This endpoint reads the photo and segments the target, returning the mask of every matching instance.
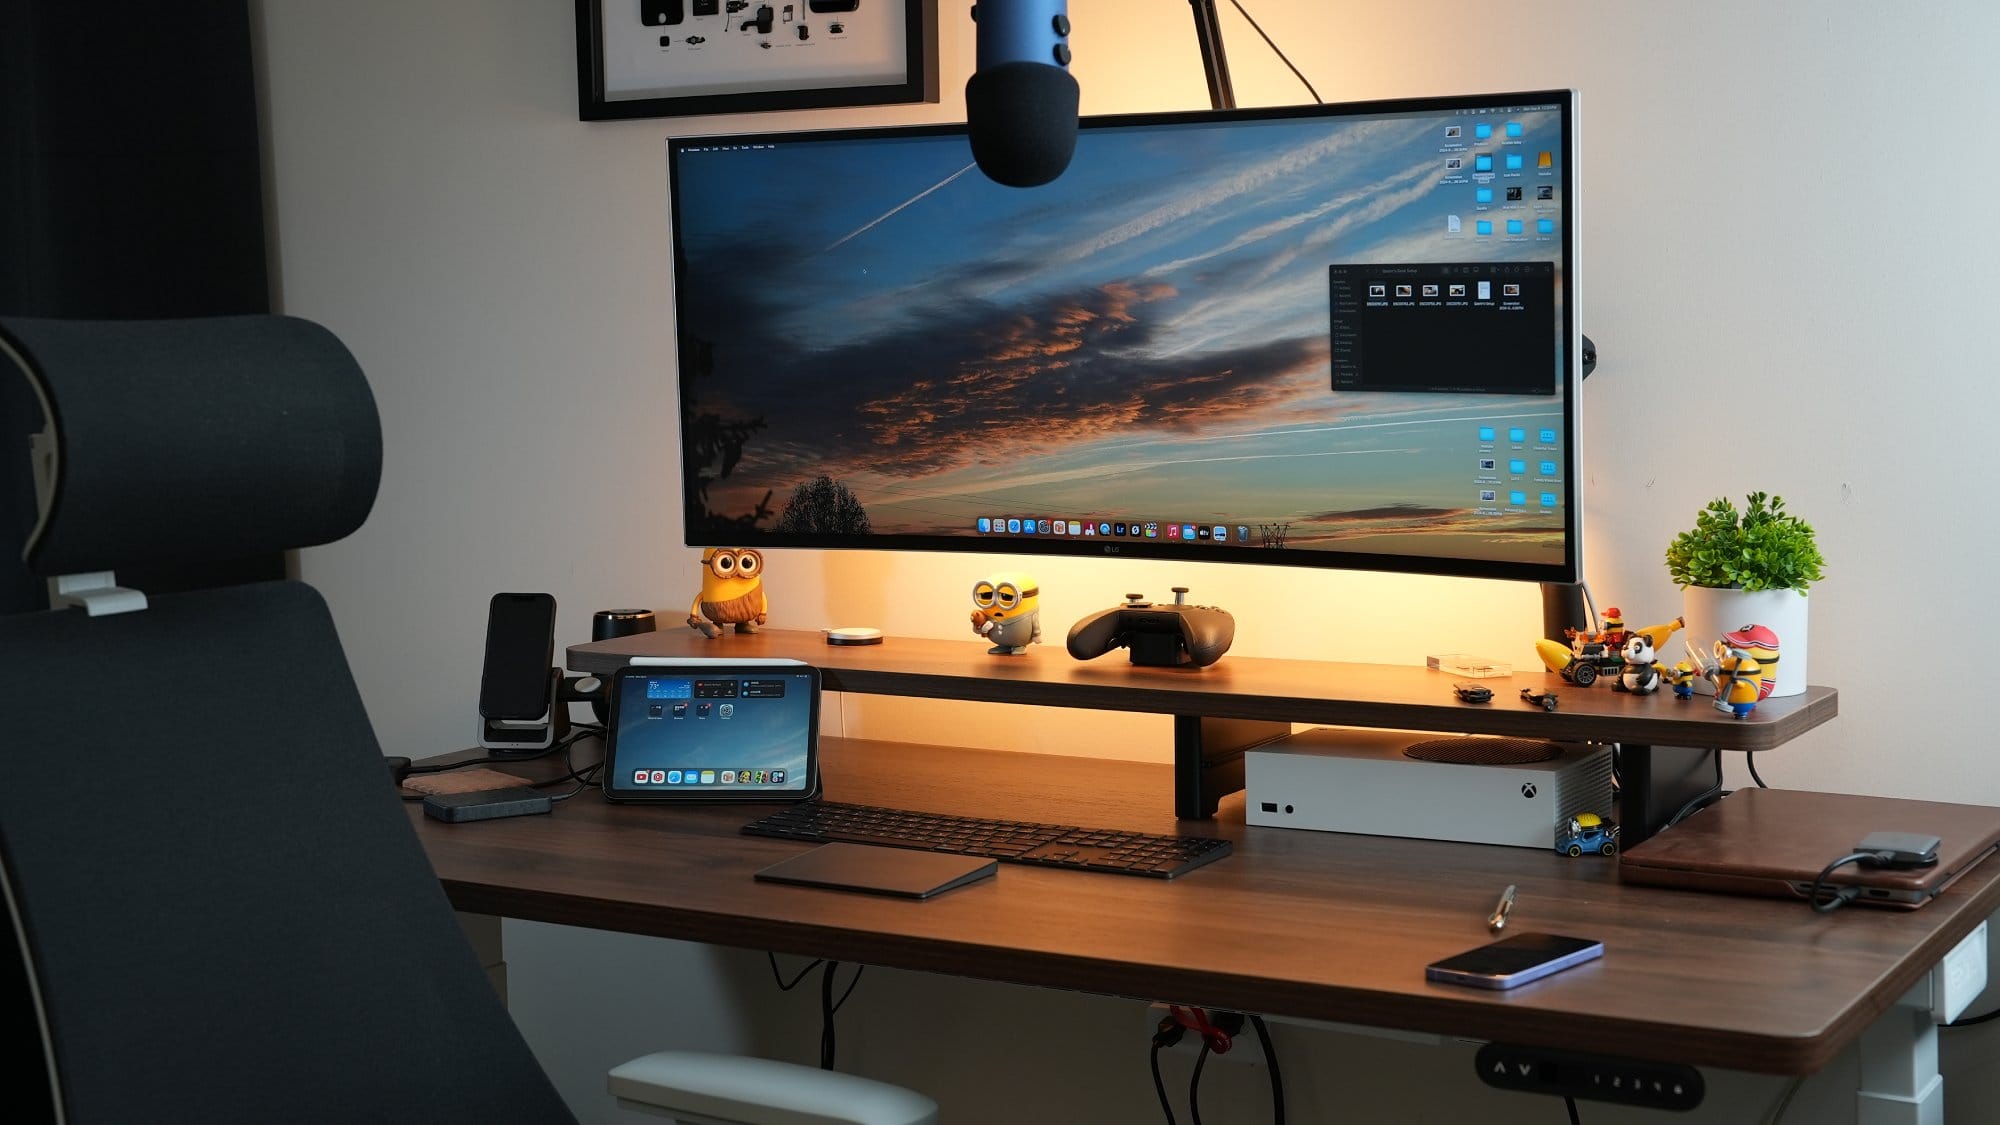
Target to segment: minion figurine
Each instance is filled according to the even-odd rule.
[[[1749,716],[1759,699],[1764,674],[1756,659],[1743,649],[1731,647],[1719,640],[1713,647],[1717,662],[1709,677],[1715,686],[1714,707],[1719,711],[1732,714],[1739,719]]]
[[[1686,661],[1680,661],[1675,664],[1666,678],[1676,699],[1685,700],[1692,698],[1695,672],[1692,666]]]
[[[762,556],[757,550],[733,548],[707,548],[701,554],[701,588],[691,606],[687,624],[712,639],[721,635],[724,626],[733,625],[738,633],[756,633],[767,620],[768,604],[761,582]]]
[[[1766,626],[1749,624],[1723,634],[1722,640],[1729,648],[1747,653],[1759,666],[1761,673],[1757,697],[1760,701],[1768,698],[1775,689],[1777,665],[1780,655],[1779,639],[1775,631]]]
[[[975,582],[972,594],[974,609],[970,616],[973,631],[993,643],[988,653],[1015,655],[1025,653],[1029,644],[1040,643],[1042,631],[1039,620],[1039,588],[1032,578],[1023,574],[1004,574]]]

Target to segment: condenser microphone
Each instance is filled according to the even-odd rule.
[[[986,177],[1013,188],[1038,186],[1056,179],[1069,164],[1076,140],[1079,96],[1078,85],[1066,69],[1071,57],[1066,39],[1070,29],[1065,0],[978,0],[973,8],[977,48],[976,70],[965,88],[972,155]]]

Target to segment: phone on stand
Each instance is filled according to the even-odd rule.
[[[1602,956],[1602,943],[1596,940],[1535,932],[1523,932],[1432,963],[1426,967],[1426,980],[1497,990],[1510,989]]]
[[[556,600],[548,593],[497,593],[490,602],[478,704],[483,744],[491,748],[531,749],[547,745],[555,704],[554,644],[556,619]]]

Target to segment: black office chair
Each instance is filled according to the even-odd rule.
[[[36,452],[43,516],[24,553],[32,572],[59,577],[63,609],[0,618],[0,669],[13,726],[0,752],[0,885],[24,955],[56,1105],[66,1123],[289,1121],[560,1122],[574,1119],[527,1048],[474,957],[397,798],[324,601],[302,582],[270,582],[154,597],[116,587],[115,569],[150,561],[218,559],[327,543],[360,526],[380,480],[381,437],[373,400],[352,355],[325,329],[295,318],[244,317],[135,323],[0,320],[0,364],[26,373],[51,424]],[[636,1108],[723,1116],[733,1096],[747,1121],[797,1119],[758,1114],[759,1096],[702,1087],[702,1057],[670,1053],[621,1066],[613,1091]],[[908,1091],[791,1064],[731,1059],[751,1087],[802,1079],[822,1103],[857,1094],[879,1115],[824,1120],[927,1122],[936,1106]]]

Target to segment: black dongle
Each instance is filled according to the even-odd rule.
[[[525,785],[501,789],[462,793],[434,794],[425,796],[423,803],[425,815],[448,822],[461,822],[548,813],[552,811],[552,800],[547,796]]]

